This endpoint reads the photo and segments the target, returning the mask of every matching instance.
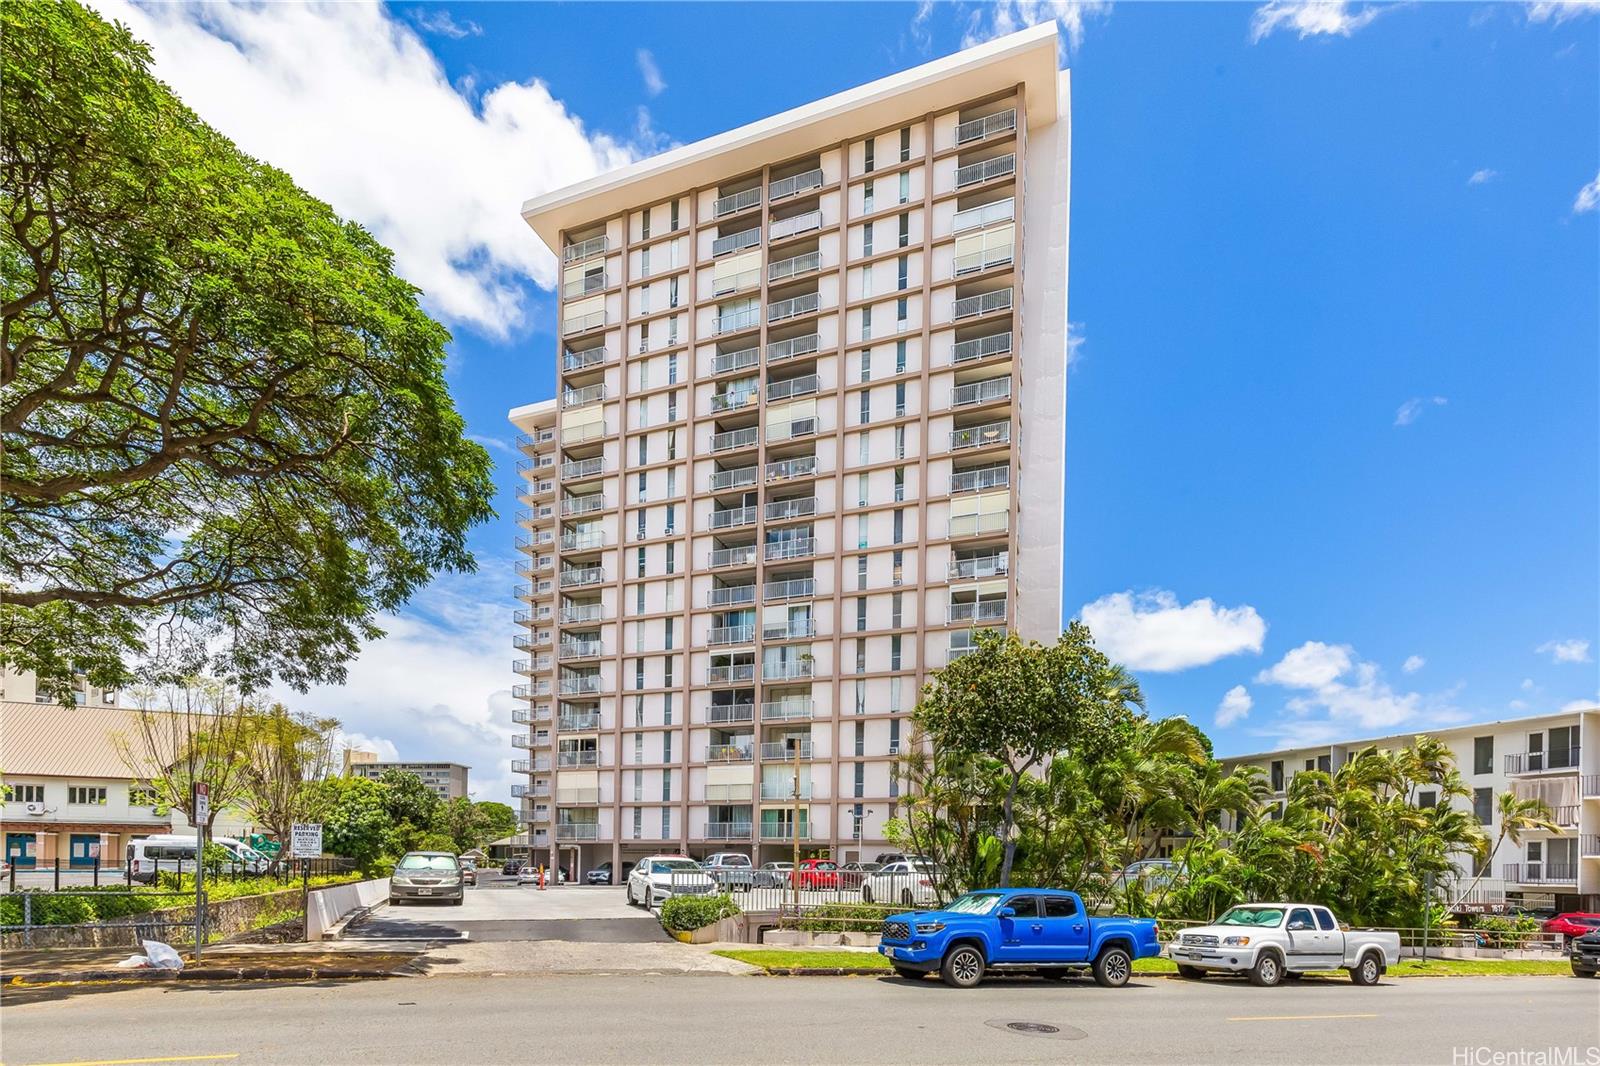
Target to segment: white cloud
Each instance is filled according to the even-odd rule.
[[[963,49],[1052,19],[1058,22],[1070,48],[1076,50],[1081,44],[1088,18],[1107,14],[1111,7],[1109,0],[995,0],[991,3],[979,3],[970,16],[962,42]],[[920,5],[912,26],[914,36],[927,14]]]
[[[657,96],[667,88],[667,84],[653,55],[649,49],[637,49],[636,59],[639,70],[647,91],[651,97]]]
[[[1597,173],[1596,178],[1581,188],[1576,196],[1572,209],[1573,213],[1587,213],[1593,211],[1600,206],[1600,173]]]
[[[1220,607],[1207,597],[1183,606],[1171,591],[1157,590],[1138,594],[1129,591],[1106,595],[1082,607],[1081,616],[1093,633],[1097,645],[1106,655],[1132,669],[1159,672],[1177,671],[1211,663],[1225,657],[1246,652],[1260,653],[1267,624],[1250,605],[1231,608]]]
[[[460,39],[469,36],[481,36],[483,31],[480,25],[470,20],[464,20],[458,24],[447,9],[440,9],[432,12],[418,9],[410,15],[411,21],[424,32]]]
[[[1235,685],[1225,694],[1216,711],[1215,724],[1218,728],[1225,728],[1248,716],[1249,712],[1254,703],[1247,689],[1242,685]]]
[[[1536,654],[1548,655],[1553,663],[1581,663],[1589,661],[1590,641],[1582,639],[1573,638],[1562,640],[1549,640],[1535,649]]]
[[[1349,737],[1352,732],[1368,734],[1390,732],[1406,727],[1440,726],[1462,722],[1465,714],[1453,705],[1455,690],[1432,695],[1397,691],[1384,680],[1377,665],[1360,659],[1350,645],[1309,641],[1285,654],[1282,660],[1257,675],[1257,683],[1278,685],[1293,692],[1284,705],[1288,715],[1266,730],[1282,744],[1314,743]]]
[[[1600,11],[1600,0],[1538,0],[1527,5],[1527,16],[1530,22],[1541,22],[1550,21],[1558,23]]]
[[[337,747],[356,751],[372,752],[378,756],[379,761],[403,761],[398,747],[394,742],[382,737],[376,737],[357,732],[350,732],[340,729],[337,735]]]
[[[928,23],[933,13],[935,7],[934,0],[920,0],[910,26],[910,37],[920,51],[927,52],[932,48],[932,36]]]
[[[1525,678],[1520,684],[1521,689],[1526,692],[1532,692],[1536,687],[1535,682],[1530,678]]]
[[[1255,10],[1251,22],[1251,42],[1255,43],[1279,30],[1295,31],[1300,39],[1318,35],[1350,36],[1376,18],[1381,9],[1373,3],[1359,6],[1340,0],[1271,0]]]
[[[422,289],[428,307],[443,318],[501,337],[525,324],[529,280],[548,289],[556,279],[555,259],[517,217],[523,199],[629,162],[639,152],[637,144],[590,130],[538,81],[505,82],[467,96],[451,85],[438,61],[413,29],[378,6],[357,3],[136,5],[125,0],[92,0],[105,16],[123,21],[153,48],[156,73],[202,116],[252,154],[284,169],[303,187],[366,227],[395,252],[398,272]]]
[[[1560,713],[1573,713],[1579,711],[1600,708],[1600,694],[1593,698],[1582,698],[1566,702],[1560,709]]]
[[[1331,684],[1350,669],[1353,661],[1353,649],[1347,645],[1331,645],[1315,641],[1309,641],[1287,653],[1279,662],[1259,673],[1256,680],[1261,683],[1276,684],[1293,688],[1314,688]]]
[[[1410,674],[1415,673],[1424,667],[1426,663],[1425,657],[1413,654],[1406,659],[1402,666],[1403,673]]]
[[[1084,324],[1080,322],[1069,322],[1067,334],[1067,365],[1070,367],[1078,363],[1083,357],[1083,348],[1086,342],[1086,334]]]
[[[1488,183],[1496,179],[1499,175],[1497,171],[1485,168],[1477,170],[1468,178],[1468,185],[1480,185]]]
[[[1434,396],[1430,398],[1413,398],[1406,401],[1397,409],[1393,424],[1398,427],[1410,426],[1429,406],[1444,406],[1448,404],[1448,398],[1441,396]]]
[[[484,446],[498,451],[509,456],[520,457],[518,450],[505,440],[490,435],[468,433],[468,438]]]

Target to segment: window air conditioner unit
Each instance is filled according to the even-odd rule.
[[[42,803],[27,803],[25,806],[25,811],[28,815],[35,816],[43,816],[46,812],[46,806]]]

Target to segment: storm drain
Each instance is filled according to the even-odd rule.
[[[1033,1021],[995,1019],[984,1022],[989,1027],[1025,1035],[1065,1040],[1077,1040],[1086,1039],[1087,1032],[1072,1026]]]

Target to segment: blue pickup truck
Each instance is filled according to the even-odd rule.
[[[1119,988],[1130,979],[1133,959],[1159,956],[1158,923],[1150,919],[1087,916],[1081,898],[1071,891],[1019,888],[974,891],[957,898],[943,910],[894,914],[883,922],[879,949],[901,977],[918,978],[937,970],[946,984],[960,988],[976,987],[987,971],[1027,971],[1055,979],[1082,969],[1090,969],[1098,985]]]

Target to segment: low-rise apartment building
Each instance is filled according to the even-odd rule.
[[[375,780],[391,769],[414,774],[441,800],[446,802],[468,796],[470,766],[448,762],[422,762],[382,761],[375,759],[346,757],[346,774]],[[357,752],[351,755],[369,754]]]

